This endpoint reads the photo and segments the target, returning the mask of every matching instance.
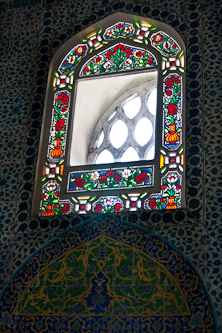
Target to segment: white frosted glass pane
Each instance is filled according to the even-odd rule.
[[[114,159],[112,154],[107,150],[103,150],[99,155],[96,160],[96,164],[114,163]]]
[[[97,144],[97,148],[99,148],[103,142],[104,138],[104,131],[102,131],[99,137]]]
[[[117,149],[121,147],[123,145],[127,138],[128,134],[128,129],[126,125],[122,120],[117,120],[112,126],[110,132],[110,141],[114,148],[115,147]]]
[[[127,75],[110,75],[106,77],[101,75],[90,78],[81,78],[76,84],[75,105],[73,105],[74,113],[72,137],[70,145],[70,165],[73,166],[84,165],[94,163],[88,161],[89,153],[88,154],[89,144],[92,139],[92,133],[94,139],[98,140],[98,137],[101,132],[101,126],[99,133],[95,132],[96,125],[99,120],[106,111],[104,110],[110,110],[106,117],[108,124],[114,121],[117,116],[116,108],[109,109],[112,104],[118,99],[120,95],[125,94],[128,90],[135,86],[136,87],[140,85],[144,86],[151,81],[153,82],[152,87],[155,87],[157,82],[157,71],[153,71],[151,72],[142,72],[127,73]],[[120,107],[121,106],[130,99],[122,98]],[[129,95],[134,98],[138,96],[136,92]],[[147,94],[150,89],[147,88]],[[87,98],[85,97],[87,91]]]
[[[113,112],[110,116],[107,121],[109,121],[115,116],[116,112],[117,111]]]
[[[123,110],[125,114],[129,119],[133,119],[138,113],[140,111],[142,102],[141,103],[141,99],[138,95],[138,97],[136,97],[127,102],[123,106]]]
[[[121,160],[121,162],[139,161],[139,156],[135,149],[131,147],[129,147],[125,152],[122,157]]]
[[[155,150],[153,145],[149,150],[147,154],[145,159],[148,160],[153,160],[155,156]]]
[[[156,115],[157,99],[157,89],[154,89],[149,95],[147,101],[148,110],[149,110],[151,114]]]
[[[153,131],[152,125],[150,121],[146,118],[145,117],[138,121],[138,122],[135,128],[134,133],[135,138],[137,142],[140,146],[143,146],[151,139]]]

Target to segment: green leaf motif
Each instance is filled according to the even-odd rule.
[[[92,185],[91,182],[90,183],[86,183],[84,184],[84,188],[86,188]]]
[[[52,199],[52,203],[58,203],[60,201],[58,199],[54,199],[53,201]]]

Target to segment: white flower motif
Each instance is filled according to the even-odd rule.
[[[100,35],[93,34],[95,35],[90,36],[88,40],[88,43],[90,47],[94,47],[95,48],[99,46],[101,41],[102,41],[102,39]]]
[[[145,36],[145,39],[149,34],[149,28],[147,26],[143,26],[143,24],[140,29],[137,29],[136,33],[137,37],[139,40],[143,40]]]
[[[126,59],[125,61],[125,65],[128,66],[130,66],[132,64],[132,60],[130,59]]]
[[[76,57],[74,55],[70,55],[67,59],[69,63],[74,64],[75,60]]]
[[[175,183],[178,179],[178,177],[176,173],[172,173],[168,175],[167,179],[168,183]]]
[[[92,173],[90,179],[94,181],[98,180],[100,176],[99,172],[97,171],[96,171]]]
[[[112,30],[108,29],[106,33],[106,35],[110,37],[114,34],[114,30]]]
[[[60,170],[59,166],[55,165],[57,164],[51,163],[49,165],[45,167],[45,175],[49,178],[55,178],[55,175],[58,175],[60,172]]]
[[[51,181],[48,182],[46,188],[48,192],[54,191],[56,188],[56,183],[55,182],[51,180]]]
[[[163,44],[163,48],[164,50],[168,50],[170,47],[170,43],[168,41],[164,41]]]
[[[123,178],[128,179],[131,175],[131,170],[127,169],[124,169],[121,174]]]
[[[51,132],[51,139],[55,137],[56,131],[54,130],[52,131]]]
[[[111,197],[106,197],[108,198],[104,198],[104,205],[107,206],[111,206],[115,204],[115,198]]]
[[[111,67],[112,65],[113,64],[109,61],[108,61],[104,64],[104,68],[107,69]]]

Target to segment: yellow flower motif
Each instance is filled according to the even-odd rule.
[[[108,29],[106,34],[109,36],[112,36],[114,31],[109,29]]]
[[[124,29],[124,33],[128,34],[132,32],[132,27],[130,26],[126,26]]]
[[[156,41],[159,42],[161,39],[162,38],[161,35],[158,34],[156,37]]]
[[[81,54],[83,52],[83,48],[80,46],[76,49],[76,53],[77,53]]]

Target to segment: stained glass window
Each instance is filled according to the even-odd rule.
[[[70,39],[58,50],[51,63],[48,82],[34,193],[32,215],[51,216],[62,214],[85,214],[89,212],[112,212],[161,209],[177,209],[185,206],[184,146],[185,138],[185,49],[183,41],[177,32],[166,24],[143,17],[117,13],[93,25]]]

